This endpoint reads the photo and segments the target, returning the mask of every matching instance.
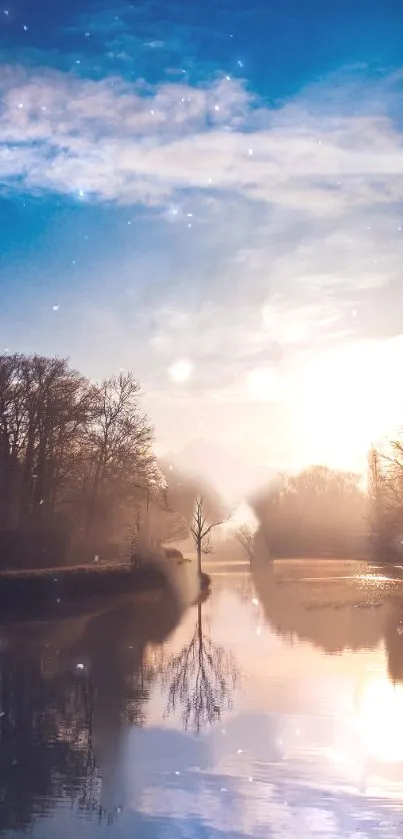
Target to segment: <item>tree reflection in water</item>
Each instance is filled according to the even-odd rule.
[[[356,651],[374,649],[383,641],[386,649],[389,675],[392,681],[403,681],[403,604],[400,592],[400,583],[377,576],[365,562],[346,569],[343,560],[331,568],[331,563],[326,560],[323,566],[309,567],[309,562],[295,568],[291,562],[273,564],[258,531],[251,566],[251,573],[256,596],[262,608],[266,621],[276,634],[287,639],[292,643],[293,639],[313,644],[328,655],[348,650]]]
[[[161,644],[177,625],[183,613],[183,607],[173,591],[165,591],[156,604],[134,599],[121,600],[108,611],[79,619],[59,623],[3,626],[1,633],[0,658],[0,831],[28,827],[36,818],[47,814],[62,800],[72,801],[83,812],[113,820],[115,808],[116,777],[122,728],[126,723],[143,726],[151,686],[159,674],[158,664],[147,657],[147,646]]]
[[[213,642],[203,622],[202,603],[199,603],[197,609],[197,620],[194,631],[189,643],[178,654],[173,656],[165,665],[162,674],[162,683],[167,692],[166,716],[175,715],[179,710],[184,730],[193,729],[197,734],[205,726],[212,725],[219,720],[223,712],[232,708],[233,695],[239,675],[234,656],[222,646]]]

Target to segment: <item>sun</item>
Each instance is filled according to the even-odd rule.
[[[353,469],[365,464],[368,450],[375,441],[389,434],[403,416],[403,405],[388,360],[375,342],[361,342],[356,345],[344,347],[314,359],[308,368],[303,371],[298,396],[298,428],[301,457],[308,462],[320,462],[336,468]]]

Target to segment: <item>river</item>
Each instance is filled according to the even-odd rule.
[[[0,633],[0,835],[17,839],[28,834],[33,839],[130,839],[227,839],[305,837],[403,837],[403,584],[360,563],[308,560],[254,566],[252,576],[247,564],[228,565],[215,561],[206,566],[213,579],[211,596],[203,604],[182,610],[171,596],[158,591],[116,602],[108,609],[61,622],[2,625]]]

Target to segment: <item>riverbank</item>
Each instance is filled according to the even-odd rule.
[[[210,577],[205,573],[198,582],[192,563],[186,564],[170,561],[149,560],[139,567],[108,565],[82,565],[54,569],[18,570],[0,572],[0,617],[32,619],[39,617],[59,617],[76,616],[110,599],[126,595],[155,591],[172,590],[183,603],[194,603],[201,594],[210,591]]]
[[[169,576],[155,564],[134,569],[130,566],[88,566],[84,565],[54,569],[44,569],[25,571],[5,571],[0,574],[0,615],[22,615],[26,618],[40,614],[53,615],[75,614],[88,607],[88,602],[126,594],[147,591],[151,589],[163,589],[169,587]]]

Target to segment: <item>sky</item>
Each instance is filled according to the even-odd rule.
[[[403,419],[403,397],[399,383],[403,351],[403,294],[401,272],[403,252],[403,6],[400,0],[327,2],[211,0],[126,2],[17,0],[0,8],[0,350],[62,355],[92,379],[131,369],[142,383],[144,406],[155,425],[158,452],[179,451],[201,437],[253,466],[293,470],[313,461],[341,468],[362,468],[368,446],[396,428]]]

